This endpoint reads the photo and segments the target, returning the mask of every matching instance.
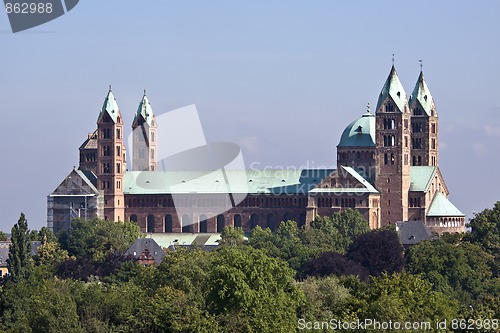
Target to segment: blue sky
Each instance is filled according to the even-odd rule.
[[[424,1],[414,2],[388,1],[173,1],[105,0],[100,1],[82,1],[69,13],[44,25],[16,34],[11,33],[6,14],[0,12],[0,97],[3,119],[0,143],[2,186],[0,193],[1,229],[8,232],[22,211],[26,213],[31,229],[38,229],[46,225],[46,197],[78,163],[78,147],[94,128],[97,116],[110,83],[128,128],[145,89],[155,112],[159,114],[190,104],[196,104],[208,140],[237,142],[241,145],[246,163],[266,167],[335,166],[335,147],[345,126],[365,111],[367,102],[376,105],[378,95],[389,72],[393,52],[397,71],[409,96],[420,71],[418,60],[423,59],[425,77],[439,111],[440,166],[451,194],[451,201],[469,217],[500,200],[499,152],[500,130],[500,1]]]

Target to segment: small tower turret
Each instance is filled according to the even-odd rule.
[[[393,65],[386,81],[379,96],[376,113],[376,187],[380,191],[381,205],[381,225],[408,220],[408,194],[410,183],[410,132],[409,128],[410,114],[406,94]]]
[[[153,110],[149,101],[146,95],[146,91],[145,91],[136,113],[132,125],[133,134],[132,163],[132,169],[135,171],[155,171],[157,168],[157,126]]]
[[[123,143],[123,120],[117,103],[110,86],[108,93],[105,99],[97,121],[97,173],[98,189],[104,193],[104,218],[113,221],[124,221],[124,204],[123,181],[123,175],[126,169],[125,147]]]
[[[411,113],[411,163],[415,166],[438,166],[438,117],[433,98],[424,79],[423,72],[421,71],[412,94],[409,100],[409,106]]]

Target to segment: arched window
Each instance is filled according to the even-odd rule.
[[[289,214],[291,213],[285,212],[283,216],[283,221],[285,222],[289,220],[291,220],[291,215]]]
[[[225,222],[224,216],[221,214],[217,216],[217,221],[216,225],[217,231],[215,232],[219,233],[223,233],[222,232],[224,228]]]
[[[189,233],[190,231],[191,222],[191,218],[186,214],[185,213],[182,217],[182,222],[181,220],[182,228],[182,233]]]
[[[147,217],[147,232],[149,233],[153,233],[155,228],[155,219],[154,215],[150,214]]]
[[[173,231],[173,220],[171,215],[170,214],[166,214],[168,215],[165,215],[165,232],[168,233],[172,233]]]
[[[276,220],[274,215],[270,213],[267,216],[267,224],[271,231],[275,232],[276,230]]]
[[[203,215],[203,214],[199,216],[200,224],[200,233],[207,233],[208,231],[208,226],[207,219],[206,215]]]
[[[256,214],[252,214],[251,217],[251,222],[250,220],[251,227],[252,229],[259,225],[259,216]]]
[[[137,223],[138,220],[137,215],[133,214],[130,216],[130,221],[133,222]]]
[[[234,228],[241,228],[242,226],[242,222],[241,215],[237,214],[235,214],[233,218]]]

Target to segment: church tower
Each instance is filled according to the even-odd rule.
[[[133,134],[132,165],[133,171],[153,171],[157,170],[157,126],[153,111],[145,91],[135,115],[132,125]]]
[[[409,100],[409,105],[411,113],[411,162],[413,166],[438,166],[438,117],[433,98],[424,79],[423,72],[421,71],[412,94]]]
[[[410,183],[410,113],[406,94],[393,65],[386,81],[379,96],[376,111],[376,179],[375,184],[380,193],[381,221],[382,225],[392,224],[398,221],[406,221],[408,217],[408,194]]]
[[[123,181],[123,176],[126,166],[125,147],[123,141],[123,120],[116,101],[110,86],[108,93],[105,99],[97,121],[97,174],[98,188],[104,195],[104,218],[111,221],[124,221],[124,204]]]

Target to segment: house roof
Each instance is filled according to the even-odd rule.
[[[427,192],[432,182],[432,180],[438,168],[435,166],[412,166],[410,174],[410,191]]]
[[[421,221],[407,221],[403,222],[396,222],[396,229],[398,233],[400,241],[404,245],[411,245],[430,238],[432,237],[432,233],[430,229]]]
[[[400,81],[394,66],[394,64],[391,69],[390,73],[383,87],[378,99],[377,107],[377,111],[379,110],[383,102],[389,97],[393,100],[397,107],[399,112],[404,112],[404,107],[407,100],[406,94],[404,89]]]
[[[124,256],[130,256],[138,259],[143,253],[147,251],[154,259],[156,264],[160,264],[162,260],[165,255],[165,253],[161,247],[157,243],[154,239],[150,238],[139,238],[130,246],[124,254]]]
[[[337,147],[375,147],[375,117],[371,112],[367,112],[359,118],[355,120],[346,127],[343,132],[339,143]]]
[[[331,169],[306,169],[302,170],[238,170],[194,171],[170,171],[166,172],[154,171],[133,171],[124,173],[124,194],[188,194],[217,193],[224,194],[228,193],[261,194],[306,194],[334,170]]]
[[[9,253],[10,245],[13,243],[10,241],[0,241],[0,267],[7,267],[7,260],[9,257]],[[38,247],[42,245],[42,241],[32,241],[31,244],[31,255],[34,256],[38,254]]]
[[[208,247],[215,247],[219,245],[218,241],[222,238],[220,233],[151,233],[151,238],[155,240],[161,248],[167,248],[172,249],[173,246],[191,246],[196,244],[198,246],[207,248]]]
[[[433,199],[427,212],[427,217],[446,217],[451,216],[449,217],[466,216],[462,212],[457,209],[441,192],[436,192]]]

